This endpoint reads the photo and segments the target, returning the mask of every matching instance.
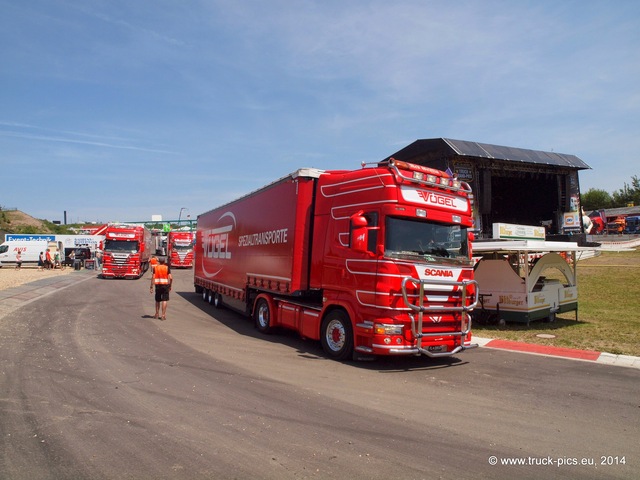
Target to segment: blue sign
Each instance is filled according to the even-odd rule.
[[[5,242],[12,241],[56,241],[55,235],[33,234],[35,235],[23,234],[5,234]]]

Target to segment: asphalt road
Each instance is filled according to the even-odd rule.
[[[266,336],[257,333],[249,320],[227,310],[216,310],[193,292],[191,271],[173,271],[175,281],[166,321],[155,320],[148,275],[139,281],[91,279],[34,301],[0,319],[0,479],[331,479],[536,478],[638,478],[640,465],[640,370],[479,348],[451,359],[383,358],[372,362],[340,363],[324,358],[320,345],[287,332]]]

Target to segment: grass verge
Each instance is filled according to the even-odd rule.
[[[529,343],[607,352],[614,354],[640,356],[640,265],[640,249],[629,252],[604,252],[597,257],[579,261],[577,269],[578,277],[578,309],[577,321],[575,312],[569,312],[557,317],[555,322],[532,322],[529,326],[510,323],[503,327],[473,324],[473,334],[479,337],[495,338],[520,341]],[[541,333],[555,335],[552,339],[536,337]]]

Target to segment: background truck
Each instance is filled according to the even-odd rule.
[[[301,169],[233,202],[200,215],[197,223],[194,278],[195,292],[217,307],[225,305],[252,317],[258,330],[266,334],[275,327],[292,328],[305,338],[319,340],[328,357],[340,360],[385,355],[409,355],[450,356],[471,348],[471,312],[478,301],[471,258],[469,229],[473,226],[469,186],[438,170],[392,160],[354,171],[325,171],[314,169]]]
[[[626,221],[623,216],[619,216],[612,220],[607,223],[606,230],[607,234],[622,234],[626,227]]]
[[[625,220],[625,227],[623,233],[628,234],[640,234],[640,216],[627,216]]]
[[[119,224],[109,224],[105,232],[102,270],[101,274],[102,278],[140,278],[148,268],[151,255],[153,254],[154,247],[150,230],[143,225]]]
[[[172,231],[168,233],[167,250],[167,256],[170,263],[170,267],[185,268],[192,268],[194,255],[195,232],[189,231]]]

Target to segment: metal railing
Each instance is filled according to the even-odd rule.
[[[412,333],[417,340],[416,347],[421,353],[431,357],[449,356],[469,348],[475,348],[478,344],[465,346],[463,341],[471,329],[471,319],[470,312],[477,306],[479,299],[478,283],[474,280],[466,280],[455,282],[416,279],[411,277],[405,277],[402,281],[402,293],[405,303],[409,308],[417,313],[417,322],[414,315],[410,313]],[[426,333],[423,332],[423,319],[424,313],[439,313],[460,313],[460,327],[459,331]],[[425,304],[425,286],[433,288],[440,286],[452,287],[452,292],[459,292],[459,305],[445,305]],[[422,338],[427,337],[441,337],[446,336],[460,337],[459,345],[449,352],[432,352],[422,346]],[[407,284],[417,285],[417,304],[410,302],[407,290]],[[472,300],[467,306],[468,298],[468,288],[471,284],[475,286]]]

